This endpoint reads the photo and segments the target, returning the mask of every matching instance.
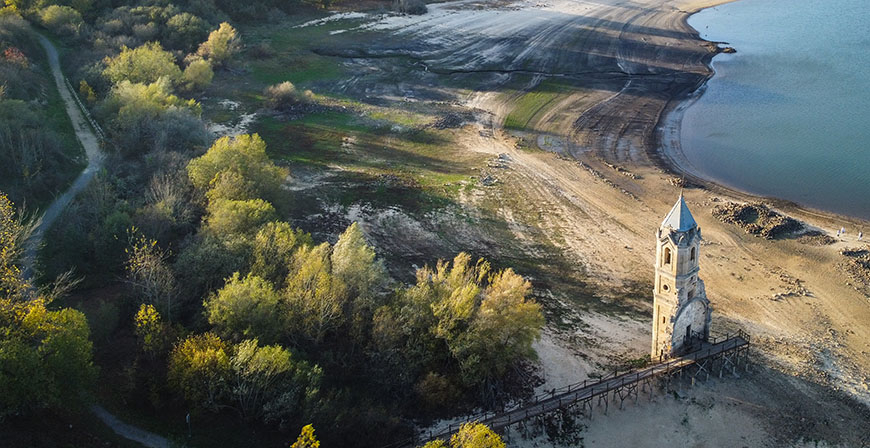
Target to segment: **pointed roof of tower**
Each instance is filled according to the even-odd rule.
[[[663,228],[670,227],[677,231],[686,231],[697,226],[696,222],[693,217],[681,193],[679,198],[662,223],[661,227]]]

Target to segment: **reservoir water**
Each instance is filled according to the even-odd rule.
[[[681,130],[681,143],[684,154],[693,169],[703,176],[747,192],[791,200],[803,205],[863,218],[870,218],[870,3],[866,0],[742,0],[698,12],[688,21],[706,40],[727,42],[737,50],[736,54],[719,54],[713,60],[714,75],[699,98],[684,113]]]

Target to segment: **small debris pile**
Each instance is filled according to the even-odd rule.
[[[870,250],[864,249],[845,249],[840,252],[847,258],[845,262],[840,264],[857,285],[854,285],[856,290],[862,291],[866,294],[870,295]]]
[[[451,112],[441,117],[432,124],[433,128],[442,130],[447,129],[453,129],[462,127],[467,122],[473,120],[473,115],[456,113]]]
[[[834,238],[822,232],[817,230],[812,231],[808,231],[798,238],[798,242],[808,245],[815,246],[823,246],[833,244],[838,241]]]
[[[755,203],[741,204],[729,202],[713,208],[712,212],[713,216],[726,223],[734,224],[750,234],[761,236],[767,239],[772,239],[793,233],[801,230],[803,226],[800,222],[794,219],[780,214],[772,210],[763,203]]]

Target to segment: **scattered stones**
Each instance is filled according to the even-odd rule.
[[[870,295],[870,250],[863,248],[842,249],[841,254],[846,257],[846,261],[840,264],[843,270],[852,278],[854,282],[859,284],[854,288],[866,294]]]
[[[487,162],[487,166],[491,168],[504,169],[508,168],[508,164],[513,161],[508,154],[502,153],[496,157],[492,159]]]
[[[724,204],[715,206],[712,211],[713,216],[726,223],[734,224],[750,234],[761,236],[767,239],[773,239],[797,232],[803,229],[803,224],[792,218],[780,214],[772,210],[763,203],[755,203],[741,204],[729,202]]]
[[[685,182],[683,178],[679,177],[669,177],[668,182],[672,185],[678,187],[683,187],[685,186]]]
[[[638,180],[642,178],[638,175],[633,173],[619,166],[615,165],[605,162],[606,165],[612,169],[613,169],[619,173],[628,177],[632,179]]]

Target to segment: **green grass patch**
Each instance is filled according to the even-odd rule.
[[[506,118],[504,124],[504,128],[519,130],[534,130],[535,119],[540,117],[547,110],[548,106],[552,104],[560,97],[570,90],[569,86],[552,81],[544,81],[532,90],[521,95],[515,102],[515,107]]]

